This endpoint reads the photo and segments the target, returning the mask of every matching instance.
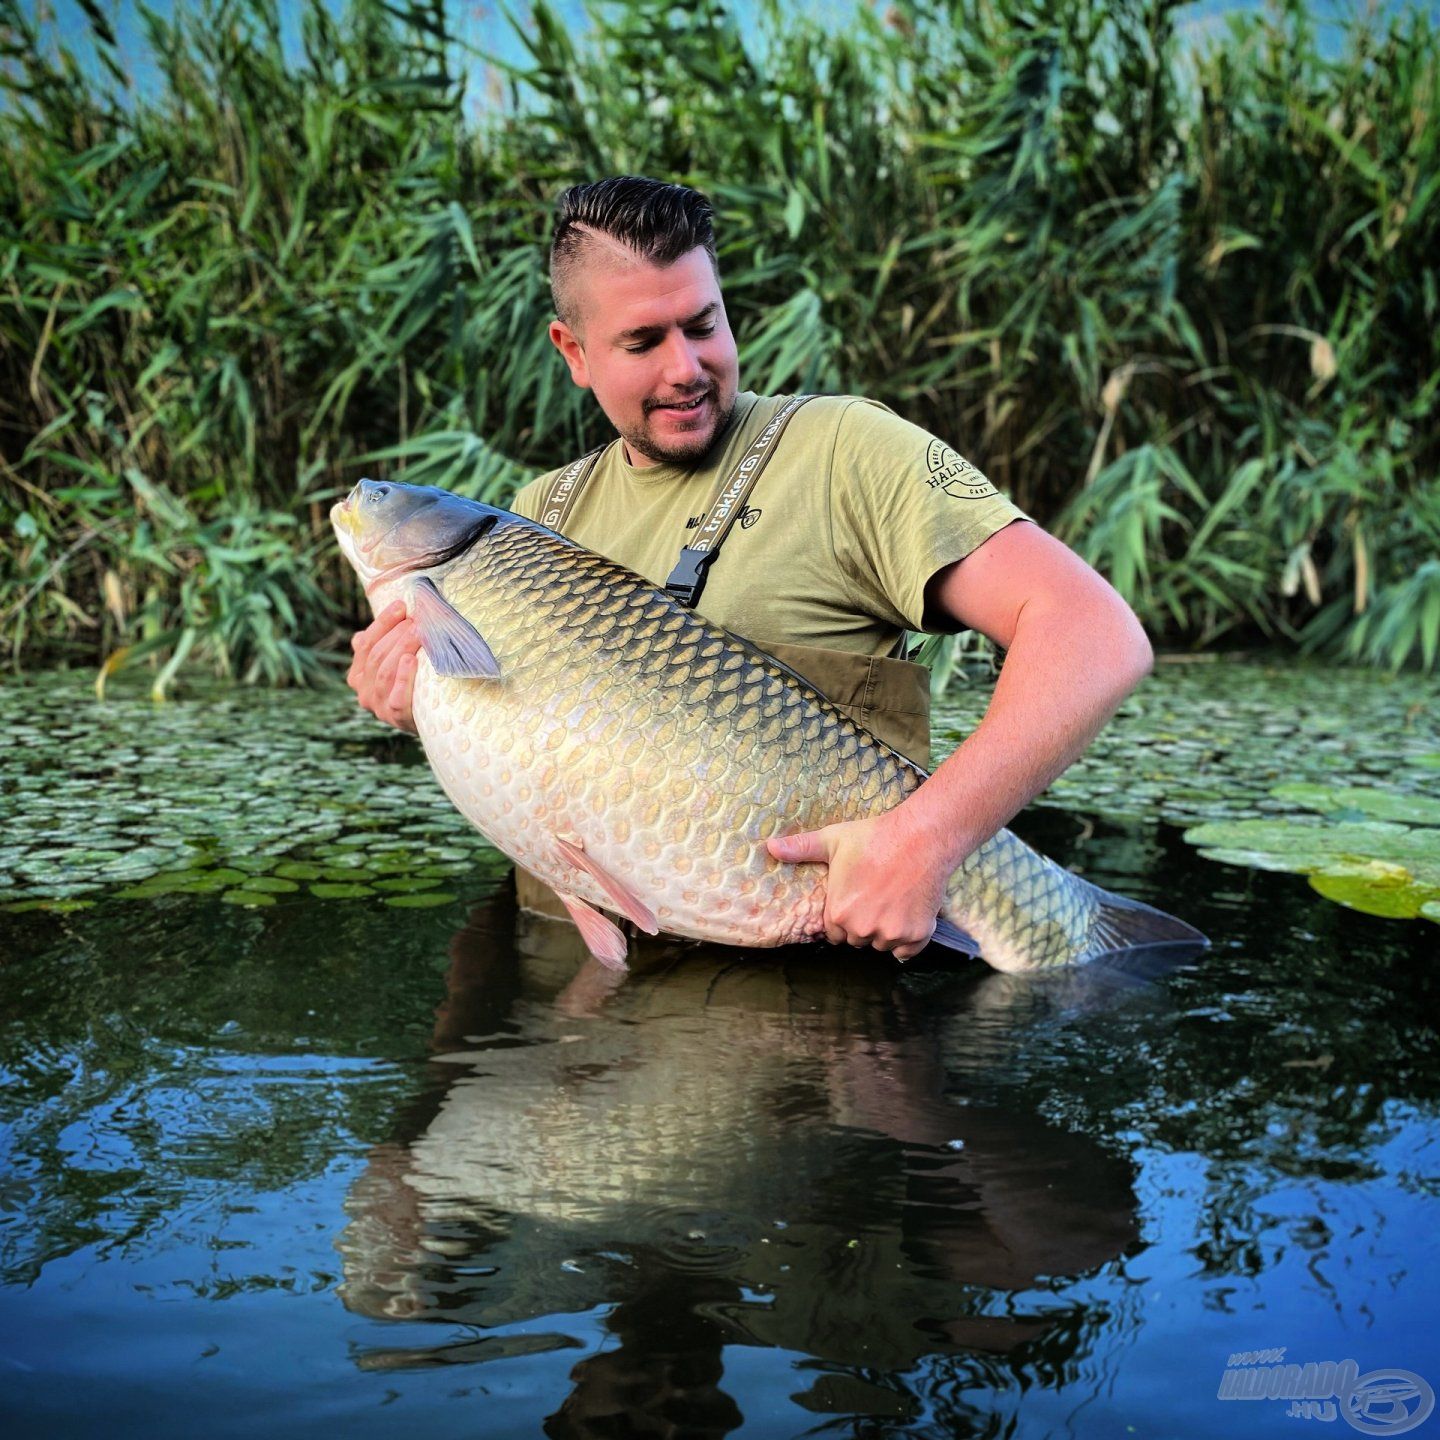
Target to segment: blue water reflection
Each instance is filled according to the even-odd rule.
[[[766,956],[653,942],[623,982],[586,961],[567,927],[517,914],[504,890],[432,913],[296,903],[256,915],[190,898],[7,919],[0,993],[4,1165],[0,1188],[0,1404],[14,1434],[474,1434],[478,1435],[1289,1434],[1284,1401],[1222,1402],[1215,1395],[1232,1352],[1282,1346],[1294,1362],[1355,1359],[1362,1370],[1401,1367],[1440,1383],[1434,1324],[1437,1066],[1426,928],[1352,915],[1318,899],[1297,880],[1202,865],[1155,830],[1097,831],[1053,814],[1032,820],[1031,838],[1102,882],[1169,903],[1216,937],[1217,949],[1192,963],[1027,982],[947,959],[901,971],[841,952],[801,949]]]

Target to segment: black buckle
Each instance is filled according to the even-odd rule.
[[[713,550],[687,548],[682,549],[676,565],[665,584],[666,593],[686,608],[694,608],[705,584],[706,572],[715,555]]]

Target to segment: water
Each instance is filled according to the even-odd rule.
[[[7,1435],[802,1436],[1296,1434],[1284,1400],[1220,1402],[1215,1395],[1232,1352],[1282,1347],[1293,1362],[1355,1359],[1361,1372],[1400,1367],[1440,1386],[1434,1295],[1440,1230],[1434,926],[1358,915],[1323,900],[1298,879],[1202,862],[1169,829],[1033,811],[1025,837],[1102,883],[1167,905],[1216,939],[1200,962],[1143,978],[1109,971],[1028,983],[947,958],[902,970],[830,949],[757,954],[651,941],[623,982],[587,963],[567,927],[518,915],[493,869],[447,880],[457,899],[422,911],[288,893],[259,908],[188,892],[0,916],[4,1155],[0,1194],[0,1410]]]
[[[1313,826],[1279,782],[1378,787],[1422,803],[1440,763],[1440,713],[1433,681],[1220,661],[1160,668],[1051,797],[1121,825],[1038,808],[1021,827],[1035,843],[1100,881],[1192,918],[1218,941],[1202,963],[1149,977],[1106,972],[1023,983],[949,960],[904,971],[829,950],[763,955],[651,944],[622,986],[586,963],[566,928],[515,916],[494,858],[447,805],[415,753],[335,696],[202,688],[159,708],[133,682],[96,707],[83,676],[41,676],[0,690],[0,1124],[0,1410],[16,1434],[391,1431],[398,1424],[453,1434],[742,1434],[1197,1433],[1283,1430],[1285,1403],[1216,1400],[1230,1354],[1285,1347],[1287,1358],[1437,1374],[1424,1303],[1435,1259],[1433,926],[1349,914],[1292,879],[1205,863],[1156,822],[1266,817]],[[983,689],[947,705],[936,732],[953,744],[984,707]]]

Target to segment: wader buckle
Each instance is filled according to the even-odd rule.
[[[667,594],[686,608],[694,608],[704,587],[707,568],[716,556],[713,549],[695,549],[687,547],[681,550],[679,558],[664,587]]]

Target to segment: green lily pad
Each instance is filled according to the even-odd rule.
[[[235,867],[223,867],[210,870],[202,870],[194,873],[194,882],[203,882],[212,886],[243,883],[250,878],[247,872]]]
[[[402,893],[416,893],[433,889],[442,883],[440,877],[398,877],[378,879],[372,882],[375,888],[379,890]]]
[[[276,903],[274,895],[242,888],[226,891],[218,897],[224,903],[251,906],[268,906]]]
[[[1304,819],[1219,822],[1196,827],[1185,834],[1209,858],[1250,868],[1308,874],[1312,888],[1326,898],[1369,915],[1410,920],[1426,914],[1426,908],[1440,901],[1440,827],[1440,803],[1430,797],[1350,786],[1332,787],[1309,783],[1294,783],[1274,788],[1274,798],[1336,817],[1331,824]],[[1365,815],[1384,818],[1358,819]]]
[[[261,875],[250,877],[243,888],[247,891],[277,894],[297,892],[300,888],[296,881],[285,877]]]
[[[277,865],[273,872],[273,876],[298,881],[318,880],[324,873],[322,866],[307,862],[291,861]]]
[[[1407,879],[1361,874],[1362,868],[1357,866],[1353,873],[1337,874],[1329,872],[1311,875],[1309,883],[1320,895],[1366,914],[1387,918],[1413,919],[1421,915],[1424,905],[1440,900],[1440,894],[1434,887],[1414,885]]]
[[[1440,799],[1389,791],[1351,787],[1338,788],[1312,784],[1301,783],[1279,786],[1272,790],[1273,796],[1322,812],[1354,811],[1364,816],[1379,820],[1424,825],[1440,825]]]
[[[453,894],[441,892],[429,892],[421,894],[393,895],[386,898],[385,903],[389,906],[400,908],[428,908],[451,904],[458,898]]]
[[[262,906],[262,904],[275,904],[275,898],[258,890],[227,890],[220,897],[220,904],[248,904],[248,906]]]
[[[1206,846],[1202,851],[1205,858],[1221,863],[1233,865],[1241,868],[1268,871],[1276,873],[1299,873],[1291,857],[1262,850]]]
[[[373,889],[369,885],[350,883],[315,883],[310,886],[310,893],[318,898],[325,899],[342,899],[359,898],[374,894]]]
[[[325,879],[351,880],[360,875],[370,873],[370,868],[362,854],[347,862],[333,857],[328,857],[326,869],[322,872]]]
[[[263,874],[273,869],[275,864],[275,858],[257,855],[240,858],[230,857],[229,864],[234,868],[240,870],[251,876]]]

